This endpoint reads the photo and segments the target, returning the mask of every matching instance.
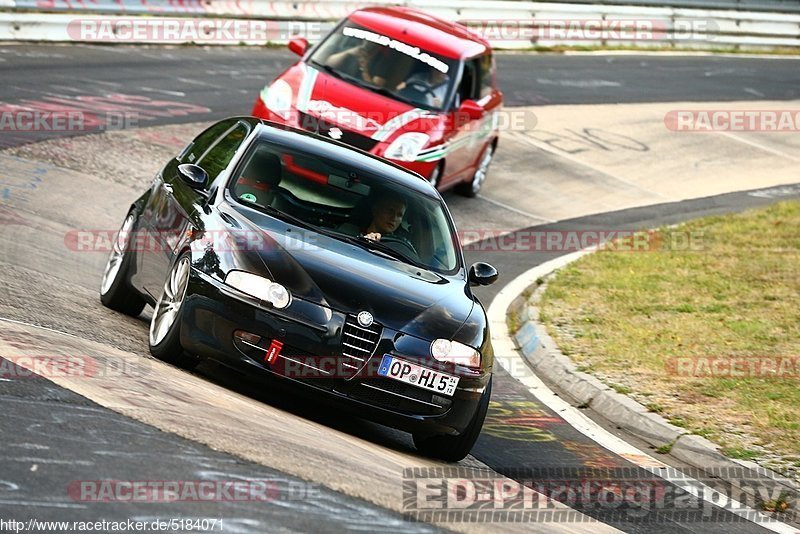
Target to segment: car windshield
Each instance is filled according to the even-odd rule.
[[[452,91],[457,64],[456,60],[443,57],[347,21],[318,46],[308,60],[312,65],[340,78],[388,97],[425,109],[440,111],[446,108]]]
[[[336,161],[259,139],[231,180],[229,190],[239,202],[320,233],[353,243],[384,257],[440,273],[453,273],[459,264],[452,224],[441,200],[391,182],[384,177],[356,171],[344,161]]]

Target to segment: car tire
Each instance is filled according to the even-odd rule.
[[[456,190],[459,194],[471,198],[477,196],[481,189],[486,179],[489,167],[492,161],[494,152],[494,145],[490,143],[484,149],[478,161],[478,165],[470,181],[458,185]]]
[[[487,413],[491,396],[492,382],[491,377],[482,396],[477,409],[471,421],[463,433],[457,436],[449,435],[440,435],[423,437],[416,434],[413,435],[414,443],[418,451],[427,456],[451,462],[458,462],[467,456],[477,440]]]
[[[137,217],[132,209],[126,217],[120,229],[114,237],[112,248],[107,261],[100,287],[100,299],[103,305],[114,310],[134,317],[139,315],[145,306],[145,300],[129,285],[128,274],[131,257],[128,248]]]
[[[185,353],[180,341],[180,334],[184,302],[186,297],[191,269],[191,255],[188,251],[179,256],[170,269],[166,279],[162,293],[154,307],[153,314],[148,332],[148,341],[150,353],[156,358],[161,360],[184,368],[191,369],[199,363],[198,359]]]

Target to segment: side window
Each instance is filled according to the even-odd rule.
[[[487,54],[478,58],[480,72],[479,77],[480,93],[479,97],[483,98],[487,97],[492,94],[495,75],[495,65],[493,57],[491,54]]]
[[[474,59],[465,62],[461,80],[459,85],[457,94],[458,98],[456,105],[460,105],[464,100],[471,99],[475,100],[479,98],[478,83],[478,60]]]
[[[249,133],[249,129],[243,124],[239,123],[225,133],[212,145],[203,154],[197,162],[208,174],[209,181],[213,181],[228,165],[232,159],[236,151],[241,145]]]
[[[219,137],[226,132],[237,123],[236,119],[222,121],[213,125],[200,134],[188,145],[184,149],[176,159],[182,163],[192,163],[197,164],[198,160]]]

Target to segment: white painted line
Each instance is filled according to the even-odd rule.
[[[18,506],[43,507],[59,508],[82,509],[87,509],[86,505],[62,503],[58,503],[43,501],[36,501],[14,500],[0,499],[0,504],[4,504]]]
[[[793,55],[767,54],[729,53],[723,53],[700,51],[682,50],[674,51],[662,50],[656,51],[640,50],[600,50],[590,51],[566,50],[561,53],[566,56],[641,56],[664,57],[691,57],[695,56],[700,57],[728,58],[747,59],[777,59],[798,60],[800,57]],[[502,51],[502,53],[516,53],[506,50]]]
[[[139,88],[143,91],[164,94],[171,96],[177,96],[184,97],[187,95],[183,92],[158,89],[143,86]]]
[[[71,333],[61,331],[38,325],[26,322],[3,317],[0,317],[0,322],[7,322],[26,326],[44,330],[55,333],[71,337],[78,339],[83,339]]]
[[[102,85],[110,87],[119,87],[122,85],[121,83],[104,81],[102,80],[97,80],[85,78],[83,79],[94,84]]]
[[[223,87],[221,86],[202,81],[198,80],[194,80],[187,78],[182,78],[180,77],[176,80],[182,83],[192,85],[197,85],[215,88],[218,89],[223,89]]]
[[[682,488],[712,505],[717,505],[712,496],[720,496],[715,490],[697,480],[685,475],[673,480],[661,472],[667,465],[612,434],[558,396],[531,371],[524,359],[517,351],[507,331],[506,314],[513,300],[537,280],[593,251],[594,247],[565,255],[532,268],[511,281],[496,296],[487,312],[492,332],[492,343],[496,354],[509,356],[496,359],[507,373],[525,386],[533,396],[555,412],[574,428],[607,450],[626,459],[639,467]],[[754,510],[748,510],[739,502],[731,498],[724,509],[774,532],[785,534],[797,534],[797,529]],[[509,360],[514,357],[521,359],[524,365],[510,365]],[[764,521],[754,521],[753,516],[762,516]],[[518,376],[521,369],[525,376]]]
[[[556,222],[555,220],[550,219],[537,215],[519,209],[509,205],[496,200],[492,199],[481,194],[478,194],[477,197],[481,200],[488,202],[504,209],[530,218],[549,223]]]
[[[744,92],[748,93],[761,98],[765,97],[765,94],[752,88],[748,87],[746,87],[745,89],[744,87]]]
[[[94,465],[94,463],[90,461],[80,460],[62,460],[46,458],[21,457],[19,458],[5,458],[12,461],[25,462],[49,464],[79,465],[90,466]]]
[[[60,91],[67,91],[76,93],[81,94],[85,93],[87,90],[75,87],[57,84],[52,84],[48,87]]]
[[[544,78],[537,78],[536,83],[543,85],[556,85],[564,87],[586,88],[616,87],[620,87],[622,83],[605,80],[590,79],[586,80],[552,80]]]
[[[776,155],[780,157],[786,158],[796,162],[800,161],[800,158],[757,142],[740,137],[729,132],[719,132],[723,135],[729,138]]]
[[[549,153],[561,157],[590,170],[633,188],[659,198],[669,199],[669,198],[657,192],[646,189],[640,185],[618,177],[598,169],[587,163],[571,155],[559,151],[547,144],[541,142],[536,139],[522,133],[516,132],[511,134],[516,139],[520,140]]]

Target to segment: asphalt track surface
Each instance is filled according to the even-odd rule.
[[[405,522],[396,514],[196,444],[119,415],[41,378],[0,380],[0,398],[4,408],[0,417],[4,455],[0,462],[0,509],[3,517],[77,520],[198,516],[196,506],[93,504],[64,501],[64,489],[70,481],[84,479],[154,479],[187,480],[225,478],[269,479],[287,491],[294,487],[300,498],[277,499],[264,505],[221,502],[203,506],[202,518],[226,517],[226,531],[257,532],[280,530],[369,530],[375,525],[398,531],[428,531],[429,525]],[[154,118],[145,125],[203,121],[248,111],[259,88],[293,59],[286,52],[273,50],[176,48],[171,50],[110,47],[7,46],[0,49],[2,75],[1,102],[8,104],[73,95],[99,95],[114,91],[153,99],[183,102],[207,110]],[[508,105],[662,101],[782,100],[798,98],[800,73],[781,60],[703,57],[603,56],[541,56],[503,55],[499,61],[500,84],[506,92]],[[514,478],[526,469],[635,468],[578,433],[534,398],[514,379],[498,372],[492,399],[508,410],[529,418],[534,411],[539,421],[521,435],[484,432],[472,452],[476,459]],[[775,197],[755,196],[746,192],[626,210],[537,226],[536,231],[590,228],[641,229],[712,214],[731,212],[775,201]],[[763,529],[751,523],[736,521],[729,512],[714,508],[710,517],[673,513],[667,510],[638,520],[624,510],[611,511],[589,506],[580,511],[627,532],[755,532]],[[265,402],[275,403],[302,417],[317,419],[389,447],[406,448],[409,440],[388,429],[343,424],[318,413],[316,406],[264,395],[227,377],[223,371],[208,369],[202,374]],[[494,254],[491,259],[507,281],[558,254],[530,253],[526,254]],[[477,292],[487,308],[502,283]],[[0,146],[31,142],[31,137],[13,138],[4,134]],[[502,426],[504,416],[489,413],[488,425]],[[800,198],[796,189],[778,198]],[[483,258],[480,254],[467,253],[468,262]],[[15,258],[2,259],[13,265]]]
[[[141,126],[217,119],[249,112],[260,89],[297,58],[285,50],[235,47],[177,48],[68,45],[0,45],[0,105],[49,102],[66,104],[87,96],[119,93],[156,101],[191,103],[195,108],[172,107],[174,115],[141,117]],[[497,58],[499,85],[504,92],[506,106],[656,102],[770,100],[788,100],[800,97],[800,70],[793,59],[666,56],[580,56],[501,54]],[[65,132],[42,132],[37,135],[2,135],[0,148],[47,138]]]

